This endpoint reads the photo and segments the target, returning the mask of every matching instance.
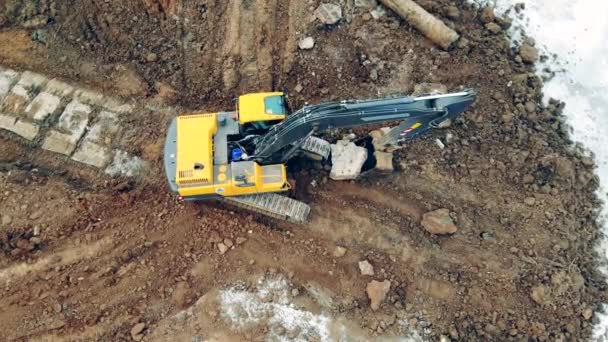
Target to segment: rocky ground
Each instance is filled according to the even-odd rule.
[[[491,9],[478,9],[462,1],[418,0],[423,7],[452,26],[462,37],[453,50],[443,52],[389,10],[366,5],[373,1],[337,1],[344,15],[337,24],[324,25],[312,15],[320,1],[237,0],[192,2],[175,0],[113,1],[82,0],[74,2],[9,0],[0,5],[0,66],[33,71],[135,102],[175,106],[183,111],[232,109],[232,98],[244,92],[288,88],[293,108],[311,102],[412,92],[418,82],[442,83],[452,90],[462,86],[477,89],[478,102],[449,128],[409,144],[394,154],[395,171],[386,175],[370,171],[354,182],[331,181],[323,164],[300,160],[289,166],[298,188],[292,195],[312,205],[311,224],[297,226],[257,216],[217,203],[176,203],[165,187],[160,154],[168,116],[159,114],[133,115],[121,123],[139,132],[129,137],[129,151],[150,164],[149,174],[142,180],[114,179],[4,132],[0,136],[0,306],[0,336],[4,340],[333,340],[368,340],[375,337],[421,336],[430,340],[582,340],[589,336],[597,303],[606,301],[606,289],[593,248],[598,238],[595,163],[571,144],[561,113],[564,105],[557,100],[541,105],[542,80],[533,73],[538,54],[531,40],[512,48],[504,32],[510,20],[493,16]],[[365,137],[371,128],[355,129],[355,142]],[[333,132],[325,137],[333,140],[348,132]]]

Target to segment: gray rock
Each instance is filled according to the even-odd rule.
[[[539,55],[538,50],[534,47],[528,44],[522,44],[519,51],[519,57],[520,55],[522,61],[526,63],[531,64],[537,61],[539,57]]]

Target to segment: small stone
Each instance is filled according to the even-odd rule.
[[[243,237],[237,237],[236,240],[236,244],[239,245],[240,245],[246,242],[247,240],[247,238]]]
[[[343,257],[346,253],[347,249],[343,247],[337,245],[333,253],[333,256],[337,258]]]
[[[370,72],[369,77],[372,81],[377,81],[378,79],[378,71],[376,69],[372,69]]]
[[[470,43],[469,40],[463,37],[461,37],[458,41],[456,45],[458,49],[464,49],[468,47]]]
[[[533,197],[528,197],[524,199],[524,203],[529,206],[531,206],[535,205],[536,201],[537,200]]]
[[[451,19],[458,19],[460,16],[460,12],[458,8],[456,6],[452,5],[448,7],[447,12],[447,16]]]
[[[523,183],[526,184],[530,184],[534,182],[535,180],[534,176],[529,174],[530,175],[525,175],[523,178]]]
[[[374,311],[378,310],[381,304],[384,300],[390,289],[390,284],[391,284],[389,280],[385,280],[381,282],[374,280],[372,280],[367,286],[366,290],[368,297],[370,300],[371,307]]]
[[[307,37],[302,39],[298,42],[298,47],[303,50],[309,50],[313,48],[315,44],[315,42],[313,38],[311,37]]]
[[[297,93],[301,93],[302,89],[303,91],[303,86],[301,84],[297,84],[295,88],[294,89]]]
[[[583,310],[582,315],[585,320],[590,320],[592,318],[593,314],[593,310],[591,308],[587,308]]]
[[[537,61],[539,57],[539,55],[538,50],[534,47],[528,44],[522,44],[519,51],[519,57],[520,55],[522,61],[526,63],[531,64]]]
[[[223,243],[219,243],[218,242],[217,247],[221,255],[225,254],[228,250],[228,247]]]
[[[373,267],[367,260],[363,260],[358,263],[360,271],[362,275],[372,276],[374,275],[374,271]]]
[[[223,240],[224,245],[228,248],[230,248],[234,245],[232,240],[226,238],[226,239]]]
[[[295,288],[291,290],[291,293],[292,297],[297,297],[299,294],[299,290],[296,288]]]
[[[451,234],[455,233],[458,229],[455,225],[451,217],[448,209],[439,209],[434,211],[430,212],[424,214],[421,224],[425,230],[432,234],[440,235]]]
[[[485,28],[489,31],[494,34],[498,34],[498,33],[502,32],[502,28],[497,24],[492,22],[485,25]]]
[[[62,310],[62,305],[59,303],[57,303],[53,305],[53,311],[57,313],[60,313]]]
[[[546,287],[542,285],[540,285],[532,288],[531,293],[530,295],[534,302],[538,303],[536,304],[544,305],[546,301]]]
[[[147,53],[146,60],[148,62],[156,62],[158,59],[158,57],[156,53],[152,53],[152,52],[148,54]]]
[[[485,7],[482,11],[480,18],[481,18],[482,22],[486,23],[486,24],[494,21],[494,9],[491,7]]]
[[[1,222],[3,226],[4,226],[8,225],[12,223],[12,217],[8,215],[3,215],[2,218]]]
[[[132,327],[131,331],[131,335],[134,340],[138,341],[139,340],[135,338],[141,336],[141,333],[145,328],[146,327],[145,323],[139,323]],[[141,340],[141,339],[142,338],[138,339]]]

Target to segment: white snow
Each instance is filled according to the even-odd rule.
[[[221,317],[236,330],[243,330],[268,326],[268,330],[265,340],[269,341],[294,342],[307,341],[314,336],[323,342],[336,341],[368,341],[369,337],[361,335],[348,327],[341,318],[323,313],[314,313],[298,307],[292,301],[291,292],[292,288],[284,276],[280,275],[261,277],[255,287],[249,289],[243,284],[233,286],[220,292],[219,297]],[[423,340],[415,333],[409,332],[405,337],[381,337],[373,339],[374,341],[419,342]],[[407,322],[401,320],[396,323],[401,326],[403,331],[409,331]],[[285,331],[279,332],[280,327]]]
[[[547,65],[553,71],[559,71],[556,76],[546,83],[544,88],[545,100],[555,98],[566,102],[565,114],[572,129],[572,139],[581,144],[593,153],[598,167],[597,172],[600,178],[600,189],[597,196],[605,202],[608,198],[608,97],[608,48],[605,41],[608,36],[608,22],[605,18],[608,11],[608,1],[594,0],[498,0],[494,1],[473,1],[477,3],[495,4],[497,13],[503,13],[517,3],[525,3],[525,9],[522,17],[512,16],[515,20],[511,32],[515,45],[521,37],[521,30],[523,26],[527,35],[535,39],[537,48],[551,58],[538,64],[537,69],[540,74]],[[608,341],[608,315],[595,312],[599,320],[595,327],[593,341]],[[597,248],[604,261],[601,270],[607,275],[608,241],[605,236]],[[604,205],[601,216],[605,234],[607,230],[606,219],[608,211]],[[608,312],[608,306],[604,305],[604,309]]]

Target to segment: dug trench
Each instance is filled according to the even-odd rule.
[[[593,193],[598,187],[593,161],[572,145],[562,116],[563,104],[557,101],[542,105],[542,80],[533,74],[532,41],[523,55],[504,35],[510,21],[461,1],[419,1],[429,12],[453,26],[464,37],[452,51],[442,52],[390,11],[375,19],[366,8],[343,3],[344,17],[337,25],[325,26],[312,18],[319,1],[78,1],[68,6],[57,1],[8,0],[0,8],[0,65],[18,70],[29,70],[135,101],[176,105],[184,112],[232,109],[232,98],[243,92],[288,88],[295,109],[304,103],[411,92],[421,82],[443,83],[451,90],[463,85],[478,90],[477,103],[449,128],[412,142],[394,154],[395,172],[388,174],[368,172],[355,182],[335,182],[322,163],[307,162],[292,175],[297,181],[295,196],[312,204],[311,222],[301,227],[261,217],[217,203],[177,203],[167,191],[161,168],[161,151],[167,119],[161,116],[129,117],[126,124],[140,129],[130,150],[148,162],[151,176],[141,180],[113,179],[57,155],[37,149],[4,132],[0,139],[1,292],[0,336],[4,340],[82,339],[87,340],[171,340],[173,336],[222,340],[323,339],[325,335],[313,329],[282,325],[265,313],[254,324],[242,326],[227,318],[223,302],[208,298],[241,282],[245,290],[255,294],[258,277],[283,275],[291,287],[290,300],[305,311],[352,323],[350,340],[400,336],[411,330],[432,341],[442,336],[455,340],[581,340],[589,337],[598,303],[606,301],[606,288],[593,247],[600,234],[596,221],[599,204]],[[441,208],[447,209],[459,230],[448,236],[432,235],[421,227],[423,214]],[[371,281],[390,281],[390,289],[377,309],[373,310],[365,290]],[[364,139],[370,127],[329,133],[324,137],[333,142],[348,132]],[[298,39],[312,35],[316,45],[310,50],[297,50]],[[365,260],[373,267],[373,275],[363,275],[358,264]],[[207,314],[191,314],[200,305]],[[435,139],[445,142],[442,150],[435,144]]]

